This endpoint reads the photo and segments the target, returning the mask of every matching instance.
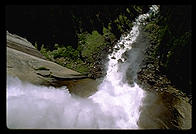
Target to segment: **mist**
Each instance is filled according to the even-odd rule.
[[[7,127],[11,129],[49,129],[54,129],[67,128],[72,129],[83,128],[87,129],[100,128],[106,129],[119,128],[124,128],[132,126],[132,128],[137,128],[136,122],[128,123],[127,113],[124,107],[130,106],[130,104],[128,105],[127,97],[130,97],[126,93],[117,97],[111,95],[105,92],[99,92],[96,96],[92,96],[88,98],[83,98],[76,96],[71,95],[66,87],[66,86],[59,88],[41,86],[35,85],[22,81],[15,77],[8,76],[7,79]],[[136,107],[133,103],[131,107]],[[139,113],[136,113],[134,113],[138,115],[139,118]],[[124,102],[122,101],[124,98]]]
[[[146,47],[149,43],[149,41],[144,37],[141,27],[140,29],[140,33],[137,38],[135,42],[132,44],[132,48],[128,51],[125,52],[122,57],[123,57],[127,60],[125,62],[120,64],[120,70],[122,70],[123,74],[123,81],[127,82],[132,85],[137,78],[137,74],[140,68],[140,64],[141,65],[144,58],[144,55]]]
[[[51,87],[38,86],[28,83],[20,81],[19,79],[8,76],[7,85],[7,124],[8,128],[67,128],[92,128],[101,127],[100,123],[101,119],[106,119],[101,121],[105,122],[105,127],[114,123],[109,120],[110,116],[105,116],[98,105],[89,99],[85,99],[78,97],[71,96],[68,91],[66,87],[57,88]]]

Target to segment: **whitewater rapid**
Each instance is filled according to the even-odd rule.
[[[24,82],[15,77],[7,76],[7,127],[13,129],[37,129],[41,128],[43,129],[47,128],[52,129],[65,128],[69,128],[73,129],[78,128],[92,129],[96,128],[117,129],[138,129],[139,127],[137,123],[141,112],[142,101],[145,96],[145,91],[140,88],[135,81],[133,85],[131,85],[127,82],[125,77],[129,64],[123,56],[124,53],[132,49],[132,45],[136,40],[140,32],[140,25],[143,24],[145,19],[149,17],[151,13],[157,12],[157,6],[152,6],[149,12],[140,16],[135,20],[134,25],[129,34],[123,35],[116,45],[114,47],[114,52],[107,56],[109,60],[107,64],[107,73],[102,82],[98,87],[98,92],[87,98],[83,98],[76,96],[72,96],[66,86],[59,88],[40,86]]]

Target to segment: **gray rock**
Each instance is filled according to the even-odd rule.
[[[62,66],[50,61],[44,59],[42,55],[25,39],[21,37],[7,33],[7,45],[10,44],[9,40],[13,41],[12,42],[12,47],[7,46],[7,57],[6,55],[7,61],[7,75],[10,75],[15,76],[22,80],[27,81],[34,84],[43,85],[49,85],[56,79],[79,79],[88,77],[77,72]],[[25,51],[27,47],[33,51],[29,52]],[[17,41],[20,40],[22,41]]]
[[[35,72],[39,75],[40,75],[44,77],[50,77],[51,72],[47,70],[38,70]]]
[[[28,47],[35,49],[37,49],[28,41],[26,40],[28,39],[26,39],[14,34],[12,34],[7,31],[6,34],[7,32],[7,37],[6,35],[7,39],[7,42],[13,42],[19,44],[23,46]]]

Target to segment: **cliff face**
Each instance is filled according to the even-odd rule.
[[[192,39],[191,18],[191,6],[161,6],[160,11],[160,15],[153,20],[144,28],[144,32],[149,40],[150,44],[146,50],[146,56],[144,61],[145,67],[142,68],[149,71],[145,75],[151,74],[149,72],[154,75],[148,76],[150,85],[156,85],[157,81],[155,76],[166,76],[167,78],[174,87],[177,88],[187,95],[191,97],[192,93],[191,66],[191,48],[192,44],[191,37]],[[168,82],[164,83],[168,85]]]
[[[42,59],[43,59],[47,60],[46,59],[32,44],[28,41],[26,39],[14,34],[10,34],[7,30],[7,37],[6,35],[7,41],[7,47],[23,52],[27,54],[32,55],[36,57],[38,57]]]
[[[144,109],[141,114],[141,127],[156,127],[161,123],[163,128],[184,129],[190,129],[192,126],[191,122],[192,118],[192,106],[191,67],[191,48],[190,50],[192,44],[191,39],[191,6],[161,6],[160,11],[160,15],[151,20],[143,29],[143,33],[145,38],[147,38],[150,42],[145,51],[145,57],[138,73],[138,83],[146,90],[154,94],[155,95],[148,95],[144,101]],[[149,114],[155,110],[160,110],[161,113],[157,112],[149,117],[154,119],[145,124],[145,119],[149,121],[145,115]],[[153,97],[153,100],[149,99]],[[161,117],[159,114],[163,114]],[[167,117],[163,119],[162,117]]]
[[[170,6],[163,6],[160,13],[165,19],[165,21],[164,22],[161,18],[162,23],[160,23],[160,26],[165,29],[162,33],[162,37],[159,46],[156,53],[160,55],[159,63],[161,71],[164,72],[171,81],[173,85],[174,85],[178,88],[185,93],[190,96],[192,95],[192,79],[191,81],[192,77],[191,78],[192,72],[191,62],[192,56],[192,49],[191,51],[192,43],[192,6],[190,5],[174,5]]]
[[[68,69],[50,61],[46,60],[46,58],[29,42],[25,39],[16,35],[13,35],[7,32],[7,74],[16,76],[23,80],[31,82],[35,84],[46,84],[46,82],[47,82],[51,83],[53,80],[58,79],[66,79],[79,78],[86,77],[75,71]]]
[[[23,81],[32,83],[38,85],[53,86],[58,87],[62,86],[66,86],[68,87],[71,94],[73,94],[78,95],[82,97],[86,97],[94,93],[97,89],[97,82],[94,80],[88,78],[88,77],[77,72],[62,66],[51,61],[46,60],[46,59],[30,42],[23,38],[17,35],[13,35],[8,32],[7,33],[7,66],[6,71],[7,69],[7,75],[9,75],[17,77]]]

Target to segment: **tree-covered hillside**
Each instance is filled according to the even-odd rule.
[[[148,82],[152,85],[156,85],[160,86],[156,77],[158,75],[166,75],[166,76],[173,86],[179,89],[185,93],[191,96],[192,92],[192,87],[191,68],[191,62],[192,56],[191,58],[192,35],[192,7],[188,5],[164,5],[160,7],[160,13],[157,17],[152,20],[150,20],[148,24],[144,28],[145,33],[147,33],[147,37],[150,41],[150,45],[147,47],[146,52],[145,64],[150,64],[151,68],[146,69],[151,70],[152,74],[154,74],[153,78]]]

